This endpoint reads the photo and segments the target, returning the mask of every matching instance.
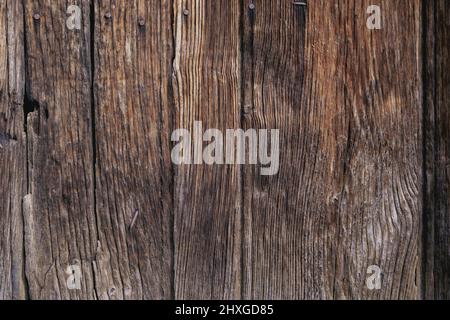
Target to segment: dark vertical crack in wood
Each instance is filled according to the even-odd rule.
[[[26,15],[25,0],[22,0],[23,20],[24,35],[23,39],[24,55],[25,65],[24,63],[25,81],[25,89],[23,101],[24,119],[23,125],[26,139],[25,138],[26,148],[26,166],[27,188],[27,192],[30,192],[29,188],[30,180],[30,176],[28,164],[29,157],[28,154],[28,132],[27,119],[30,109],[29,105],[30,101],[28,97],[28,67],[26,61],[28,60],[27,41],[27,28],[25,20]]]
[[[427,171],[427,144],[428,140],[426,127],[427,125],[429,108],[427,101],[428,78],[427,71],[427,59],[428,51],[427,47],[428,31],[428,4],[426,0],[422,0],[422,82],[423,116],[422,121],[423,141],[422,168],[423,172],[422,191],[423,203],[422,210],[422,238],[422,271],[423,275],[427,275],[427,253],[428,235],[427,230],[429,214],[431,214],[430,210],[428,210],[428,203],[427,188],[428,184]],[[422,298],[426,295],[426,287],[427,281],[426,276],[422,276],[420,293]]]
[[[94,206],[97,230],[99,232],[98,228],[97,215],[96,192],[96,169],[97,157],[96,150],[97,146],[96,141],[96,122],[95,101],[96,103],[95,94],[95,71],[96,73],[95,64],[95,6],[95,0],[91,0],[90,7],[90,54],[91,64],[90,63],[91,72],[91,121],[93,157],[93,173],[92,171],[93,179],[93,186]]]
[[[170,296],[172,300],[176,300],[176,289],[175,274],[176,274],[175,265],[175,206],[174,206],[176,198],[175,188],[176,168],[172,162],[171,169],[171,183],[172,205],[171,209],[169,225],[171,253],[170,258],[170,265],[171,291]],[[168,77],[168,89],[169,99],[170,105],[175,106],[175,99],[173,82],[174,74],[174,64],[176,57],[176,42],[175,29],[176,25],[175,12],[175,0],[171,0],[170,13],[171,34],[172,38],[171,39],[172,43],[171,54],[170,73],[171,77]],[[174,115],[171,118],[171,125],[172,131],[175,130],[176,121]],[[174,143],[172,143],[170,147],[173,148]]]
[[[245,130],[251,114],[254,109],[253,93],[254,79],[254,47],[253,43],[254,39],[255,9],[255,5],[252,0],[241,0],[240,32],[241,44],[240,52],[241,56],[240,82],[241,90],[241,119],[240,127]],[[246,243],[246,227],[248,219],[251,221],[252,212],[250,206],[246,207],[246,195],[250,196],[250,190],[248,187],[252,168],[241,168],[240,176],[241,200],[241,299],[250,299],[250,292],[246,286],[254,287],[247,277],[248,266],[246,266],[246,247],[249,243]],[[247,85],[251,88],[247,90]]]
[[[23,125],[25,136],[25,155],[26,185],[26,194],[29,194],[31,192],[30,185],[30,181],[29,154],[28,143],[29,139],[28,132],[28,126],[27,119],[31,109],[37,110],[39,107],[38,103],[35,100],[34,105],[30,105],[31,101],[28,94],[28,83],[27,79],[28,71],[28,63],[27,36],[26,15],[25,0],[22,0],[22,12],[23,36],[24,72],[24,77],[25,83],[24,88],[23,115],[24,113]],[[24,205],[22,200],[22,227],[23,235],[22,233],[23,241],[22,251],[23,259],[23,274],[26,298],[28,301],[31,296],[29,283],[26,271],[26,265],[27,257],[25,249],[26,229],[25,222],[25,218]]]
[[[245,21],[244,16],[245,9],[244,4],[245,0],[240,0],[240,7],[239,29],[240,47],[239,49],[240,53],[240,77],[239,81],[240,93],[240,110],[241,114],[240,121],[240,128],[243,128],[243,123],[245,99],[245,92],[243,84],[244,79],[244,73],[243,69],[244,61],[244,42],[245,32],[244,25]],[[244,295],[244,282],[243,278],[244,272],[244,211],[244,196],[243,192],[244,188],[244,174],[245,170],[241,167],[240,174],[240,197],[241,205],[240,203],[241,217],[240,216],[241,224],[241,265],[240,274],[241,272],[240,284],[241,286],[240,291],[241,299]]]
[[[96,169],[97,159],[96,128],[96,115],[95,108],[96,104],[95,93],[95,71],[96,73],[95,64],[95,0],[91,0],[89,10],[90,8],[90,61],[90,69],[91,75],[90,79],[91,93],[91,115],[92,147],[92,162],[93,196],[93,203],[95,224],[97,233],[97,244],[100,240],[99,236],[100,232],[98,223],[97,200],[97,180]],[[93,276],[93,286],[96,299],[99,297],[97,290],[96,278],[94,266],[92,264]]]

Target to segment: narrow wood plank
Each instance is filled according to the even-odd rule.
[[[426,109],[425,126],[425,157],[426,182],[424,210],[425,214],[424,236],[425,246],[425,267],[424,298],[429,299],[450,299],[450,191],[450,126],[449,122],[450,116],[450,75],[448,71],[450,67],[450,23],[448,16],[450,9],[449,1],[444,0],[424,1],[425,57],[425,105]]]
[[[26,168],[26,149],[24,125],[24,110],[23,106],[25,69],[24,67],[23,26],[23,11],[21,1],[8,0],[0,2],[0,137],[0,258],[0,300],[13,299],[25,299],[27,294],[24,273],[23,223],[22,214],[22,198],[25,194],[27,177]]]
[[[68,3],[61,0],[25,0],[27,88],[28,108],[31,113],[28,116],[29,195],[24,204],[26,271],[31,299],[95,299],[93,265],[98,241],[94,211],[92,118],[91,117],[90,4],[87,0],[71,1],[80,7],[82,21],[81,30],[69,30],[66,26]],[[79,266],[82,277],[80,290],[70,290],[67,281],[69,276],[66,272],[69,266]]]
[[[366,0],[308,1],[307,6],[293,5],[292,1],[271,1],[255,0],[244,19],[244,66],[253,66],[246,71],[244,101],[250,111],[245,118],[246,128],[280,128],[282,154],[279,175],[274,177],[261,177],[258,171],[246,169],[244,193],[244,298],[271,299],[331,299],[420,298],[420,278],[421,176],[422,152],[421,137],[422,105],[421,88],[421,8],[419,0],[378,0],[382,10],[382,30],[370,30],[366,27],[367,9],[372,3]],[[370,265],[377,265],[382,271],[381,290],[369,290],[366,284],[367,270]]]
[[[96,285],[99,299],[169,299],[173,297],[172,282],[173,267],[172,234],[172,218],[173,204],[172,195],[173,175],[170,157],[170,136],[173,119],[170,102],[171,92],[171,66],[173,57],[172,36],[172,1],[156,1],[135,0],[131,1],[95,1],[95,75],[94,80],[96,124],[96,149],[97,153],[96,172],[96,197],[100,245],[96,263]]]
[[[241,243],[241,214],[240,171],[237,165],[204,165],[183,165],[176,167],[174,196],[175,202],[174,232],[175,248],[175,294],[177,299],[240,299]],[[240,64],[240,35],[239,30],[240,0],[196,0],[188,1],[176,0],[174,6],[176,51],[174,63],[175,120],[177,129],[188,129],[193,136],[195,121],[201,121],[204,132],[208,129],[220,129],[224,134],[226,129],[236,129],[240,127],[240,92],[239,88]]]

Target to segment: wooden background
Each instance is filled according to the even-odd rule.
[[[450,50],[450,0],[308,0],[306,6],[294,5],[292,0],[0,0],[0,299],[446,299],[450,298]],[[191,127],[197,119],[210,128],[279,128],[281,132],[281,159],[279,175],[263,178],[253,166],[173,166],[170,159],[172,130]],[[82,8],[82,31],[66,29],[67,7],[74,3]],[[366,26],[368,5],[382,6],[382,30],[369,30]],[[74,264],[82,267],[82,290],[68,290],[66,268]],[[383,273],[381,290],[369,290],[366,286],[367,266],[378,265]]]

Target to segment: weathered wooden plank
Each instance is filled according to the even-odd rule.
[[[96,198],[101,245],[97,259],[97,291],[100,299],[169,299],[173,297],[172,286],[173,255],[171,238],[173,202],[172,197],[173,174],[170,156],[170,136],[173,119],[170,105],[172,73],[171,66],[173,57],[172,34],[172,1],[95,1],[95,74],[94,78],[97,158],[96,167],[97,185]]]
[[[7,0],[0,3],[0,75],[0,110],[0,299],[31,298],[51,299],[282,298],[421,298],[421,288],[426,298],[449,299],[449,127],[449,40],[448,1],[381,0],[382,30],[366,29],[368,0],[311,1],[305,6],[287,1],[207,1],[101,1],[75,0],[82,13],[81,31],[66,28],[67,1],[34,0],[16,1]],[[260,167],[229,165],[172,166],[170,134],[179,127],[193,131],[196,121],[202,121],[203,129],[264,128],[281,130],[281,167],[277,176],[260,176]],[[66,267],[79,264],[82,272],[82,290],[68,290]],[[366,285],[368,266],[379,266],[383,273],[380,290],[369,290]]]
[[[426,181],[424,211],[425,216],[424,233],[425,256],[424,285],[424,299],[450,299],[450,190],[450,127],[449,123],[450,115],[450,76],[449,72],[450,64],[450,21],[448,17],[450,10],[450,2],[445,0],[424,1],[424,16],[425,46],[424,50],[425,68],[425,119],[424,123],[425,135],[425,175]]]
[[[24,66],[23,27],[23,13],[21,1],[8,0],[0,2],[0,150],[0,262],[0,300],[9,299],[26,299],[26,288],[24,274],[22,204],[22,198],[25,194],[27,177],[26,170],[26,149],[24,125],[24,111],[23,104],[25,71]]]
[[[367,9],[371,3],[365,0],[308,1],[307,6],[295,5],[290,1],[269,1],[255,0],[244,19],[244,66],[249,66],[244,73],[244,100],[250,113],[245,116],[246,128],[280,128],[282,154],[279,175],[274,177],[261,177],[256,170],[246,169],[244,192],[244,298],[328,299],[419,298],[420,275],[421,179],[422,146],[421,141],[422,102],[421,91],[421,3],[417,0],[379,1],[382,11],[382,30],[370,30],[366,27]],[[367,267],[376,264],[382,271],[381,289],[370,291],[366,285]]]
[[[235,165],[183,165],[176,167],[174,197],[175,201],[174,222],[175,260],[175,294],[177,299],[236,299],[240,297],[241,246],[240,173],[239,167]],[[240,36],[239,31],[240,1],[219,0],[215,1],[203,0],[184,1],[176,0],[174,6],[175,28],[174,88],[176,113],[175,118],[176,128],[189,130],[193,136],[196,121],[202,121],[203,130],[214,129],[224,130],[240,128],[240,93],[239,89],[240,63]]]
[[[24,216],[26,268],[30,299],[95,299],[93,264],[98,240],[94,211],[93,152],[91,108],[90,3],[86,0],[72,1],[81,8],[81,30],[69,30],[66,26],[68,3],[61,0],[25,0],[26,50],[28,115],[29,194],[24,204]],[[69,290],[66,271],[69,266],[79,266],[82,277],[80,290]]]

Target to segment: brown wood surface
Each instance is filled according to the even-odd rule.
[[[450,47],[450,22],[448,15],[450,8],[450,2],[445,0],[427,1],[424,8],[425,51],[424,49],[425,63],[424,85],[425,89],[424,103],[425,109],[424,130],[425,140],[424,151],[425,156],[424,223],[424,295],[425,299],[450,299],[450,164]]]
[[[176,168],[174,198],[175,202],[174,221],[175,269],[174,279],[176,299],[240,299],[241,249],[241,214],[240,171],[237,165],[208,166],[202,165],[186,166]],[[240,4],[238,0],[197,1],[176,1],[174,9],[175,27],[174,33],[176,46],[173,69],[174,75],[175,114],[176,128],[186,128],[194,132],[194,121],[202,121],[204,128],[216,128],[222,130],[240,127],[239,54],[239,16]]]
[[[139,0],[141,1],[94,1],[95,11],[94,58],[95,73],[93,89],[95,94],[96,190],[96,203],[99,233],[99,249],[96,260],[98,298],[137,299],[168,299],[172,297],[172,216],[173,207],[172,194],[172,167],[170,157],[170,136],[173,112],[169,103],[171,87],[172,40],[171,9],[169,2]]]
[[[26,193],[27,183],[26,160],[26,135],[24,129],[24,98],[25,86],[23,14],[22,3],[12,0],[0,2],[0,299],[23,299],[27,295],[24,278],[23,220],[22,216],[22,198]]]
[[[91,106],[90,16],[89,1],[79,2],[83,12],[83,29],[75,32],[68,30],[65,25],[67,8],[66,1],[42,0],[38,1],[28,0],[24,2],[26,37],[26,75],[28,114],[27,129],[29,190],[23,208],[25,236],[25,262],[27,282],[29,286],[29,298],[34,299],[95,299],[93,262],[97,245],[97,235],[94,205],[93,170],[93,152]],[[79,265],[83,275],[81,290],[68,290],[66,268],[71,265]]]
[[[421,180],[421,128],[422,106],[421,96],[420,1],[383,1],[383,31],[367,30],[365,11],[371,1],[310,1],[307,8],[300,6],[294,9],[289,2],[271,2],[254,0],[255,9],[246,15],[246,43],[250,42],[244,52],[250,51],[242,64],[252,66],[245,92],[246,101],[253,111],[247,116],[247,127],[281,128],[282,132],[281,149],[283,153],[279,176],[264,179],[254,172],[247,174],[245,198],[246,257],[244,261],[246,297],[261,299],[285,299],[416,298],[420,296],[418,282],[420,272]],[[371,265],[378,265],[383,272],[383,290],[370,292],[365,286],[366,270]]]
[[[450,87],[449,2],[445,0],[311,0],[299,5],[290,0],[72,0],[4,0],[0,2],[0,299],[446,299],[450,298],[449,213],[449,129]],[[280,170],[275,176],[262,176],[258,165],[174,165],[171,160],[172,132],[181,128],[193,131],[196,121],[202,121],[203,129],[280,129]],[[366,26],[368,5],[381,5],[382,30],[369,30]],[[382,270],[382,289],[370,291],[366,284],[368,266],[376,265]],[[81,30],[66,28],[68,5],[81,7]],[[76,265],[82,272],[81,289],[73,290],[67,286],[67,267]]]

